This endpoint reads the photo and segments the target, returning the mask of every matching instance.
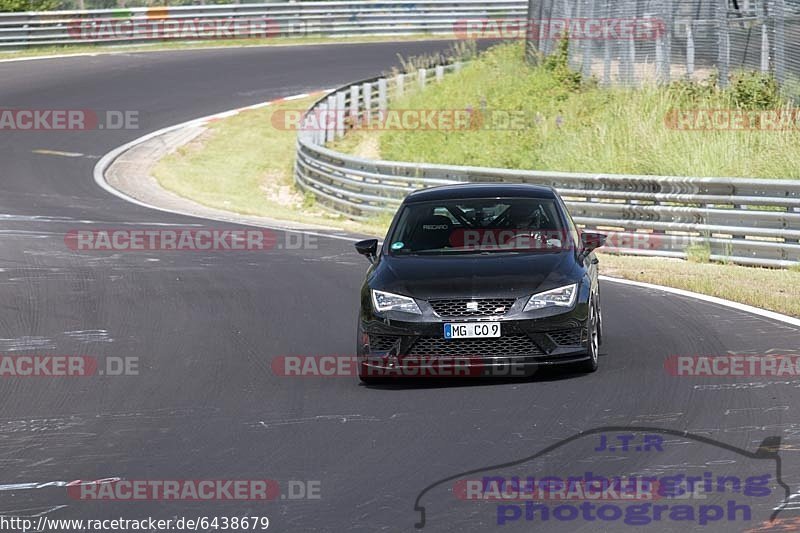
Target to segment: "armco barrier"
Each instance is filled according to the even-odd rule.
[[[577,224],[611,233],[611,250],[644,255],[686,257],[689,246],[708,246],[712,260],[773,267],[790,267],[800,262],[800,181],[765,179],[674,177],[533,171],[371,160],[355,157],[326,148],[324,143],[344,135],[354,118],[361,120],[386,110],[390,97],[408,89],[411,83],[421,87],[459,66],[453,65],[392,77],[381,77],[349,84],[332,92],[315,103],[306,114],[306,121],[330,117],[324,128],[301,129],[298,134],[295,179],[299,187],[313,194],[324,205],[355,218],[394,211],[406,194],[418,188],[465,182],[505,182],[551,185],[563,196]]]
[[[183,40],[203,39],[202,32],[215,32],[206,25],[214,21],[222,32],[205,38],[233,38],[237,36],[271,37],[344,36],[373,36],[429,33],[454,36],[454,23],[459,20],[496,18],[518,19],[527,17],[527,2],[519,0],[425,0],[376,2],[368,0],[336,1],[279,1],[270,3],[111,9],[75,11],[0,13],[0,49],[21,48],[32,46],[90,43],[137,43],[162,40],[165,33],[171,30],[176,38]],[[230,22],[230,34],[225,35],[224,23]]]

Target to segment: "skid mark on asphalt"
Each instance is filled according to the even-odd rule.
[[[720,384],[694,385],[693,390],[716,391],[746,390],[761,389],[777,385],[782,385],[789,386],[793,388],[800,388],[800,382],[793,380],[788,380],[784,381],[773,381],[751,382],[747,382]]]
[[[384,420],[373,416],[367,416],[356,414],[343,414],[341,415],[319,415],[311,417],[288,419],[280,419],[272,421],[260,421],[256,423],[249,423],[248,426],[253,427],[262,427],[267,429],[275,427],[312,423],[331,421],[342,423],[355,422],[379,422]],[[394,415],[388,418],[394,418]]]
[[[157,227],[178,227],[182,228],[197,227],[206,227],[206,224],[192,223],[176,223],[145,221],[138,222],[134,221],[116,221],[112,222],[97,220],[78,219],[73,217],[44,215],[24,215],[4,213],[0,213],[0,220],[7,222],[34,222],[57,223],[70,223],[86,225],[99,225]]]
[[[0,338],[0,354],[7,352],[32,351],[47,349],[56,349],[58,345],[59,341],[48,337],[40,336],[23,336],[15,338]],[[98,342],[104,342],[108,343],[115,342],[106,329],[91,329],[89,330],[67,331],[62,333],[66,340],[75,342],[76,341],[82,344],[90,344]]]
[[[206,418],[213,414],[219,414],[219,410],[215,408],[163,408],[143,411],[104,413],[77,414],[59,417],[24,419],[0,419],[0,434],[11,432],[38,432],[57,431],[85,425],[90,422],[95,422],[105,420],[135,419],[139,428],[144,421],[162,420],[168,418],[178,418],[182,419],[189,416],[198,416]]]
[[[744,413],[751,412],[755,411],[760,413],[772,411],[786,411],[790,409],[790,406],[786,405],[781,405],[783,406],[759,407],[740,408],[734,409],[726,409],[723,414],[726,416],[734,414]]]
[[[63,418],[44,418],[36,419],[16,420],[0,421],[0,434],[16,433],[23,432],[38,432],[61,431],[85,425],[85,421],[76,417],[65,417]]]
[[[355,261],[352,253],[339,253],[339,254],[317,257],[303,257],[301,261],[308,262],[315,262],[332,263],[346,265],[361,265],[362,261]]]
[[[677,422],[686,415],[682,412],[671,412],[669,413],[662,413],[640,414],[634,416],[632,423],[633,425],[640,424],[644,425],[649,424],[661,424],[669,422]]]
[[[16,338],[0,338],[0,352],[8,352],[32,350],[45,349],[55,349],[56,345],[52,340],[46,337],[36,336],[23,336]]]
[[[29,508],[23,509],[0,510],[0,516],[8,517],[31,518],[37,518],[58,510],[69,506],[65,505],[56,505],[58,506]],[[26,513],[32,513],[30,514],[24,514]]]
[[[92,330],[87,330],[67,331],[63,333],[65,336],[83,343],[88,343],[103,342],[110,343],[114,342],[114,339],[110,337],[107,330],[103,329],[96,329]]]

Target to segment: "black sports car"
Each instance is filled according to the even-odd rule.
[[[357,341],[359,376],[365,383],[398,376],[527,375],[542,365],[573,364],[586,373],[597,369],[602,330],[597,261],[593,251],[604,243],[605,235],[577,230],[560,196],[550,187],[517,184],[461,184],[414,191],[403,202],[393,220],[379,253],[377,238],[359,242],[354,246],[371,261],[362,289]]]

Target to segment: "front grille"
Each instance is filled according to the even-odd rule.
[[[580,345],[582,341],[582,330],[579,328],[575,328],[569,329],[548,332],[547,334],[554,343],[558,345]]]
[[[469,317],[498,316],[505,315],[514,303],[516,299],[510,298],[499,298],[495,299],[442,299],[428,301],[436,314],[442,317]],[[477,305],[477,310],[475,307],[469,308],[468,304]]]
[[[408,355],[415,356],[464,357],[498,357],[544,355],[536,344],[531,341],[526,335],[510,335],[504,337],[484,339],[461,339],[447,340],[443,338],[423,337],[415,342]]]
[[[370,351],[388,351],[394,346],[397,341],[399,337],[391,335],[370,335],[369,337]]]

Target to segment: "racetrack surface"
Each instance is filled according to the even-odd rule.
[[[71,230],[152,227],[235,228],[227,224],[169,214],[130,204],[101,190],[92,179],[92,168],[102,154],[150,131],[204,115],[372,76],[397,64],[397,54],[410,55],[446,47],[442,41],[141,53],[0,63],[0,108],[138,110],[140,130],[65,132],[0,131],[0,355],[69,354],[139,358],[139,375],[48,378],[0,377],[0,515],[60,518],[269,516],[271,531],[410,531],[419,519],[413,504],[424,487],[458,473],[520,459],[585,429],[611,425],[642,425],[689,431],[753,452],[765,437],[781,436],[782,478],[794,492],[800,484],[800,392],[794,378],[673,377],[664,370],[664,359],[673,355],[800,354],[798,329],[744,312],[657,291],[601,282],[605,330],[599,371],[588,376],[549,372],[527,380],[405,382],[392,386],[364,387],[351,377],[281,377],[272,372],[271,361],[281,355],[353,354],[358,290],[367,264],[349,242],[319,237],[312,248],[247,252],[79,252],[68,249],[63,238]],[[80,501],[69,497],[63,487],[9,487],[13,484],[112,478],[135,480],[263,479],[320,481],[322,499],[297,501],[127,502]],[[443,495],[428,507],[426,531],[495,530],[492,506],[458,501]],[[662,452],[616,455],[626,472],[680,470],[707,466],[724,453],[680,444]],[[766,520],[782,493],[754,503],[751,523],[718,521],[704,527],[684,522],[650,525],[650,530],[743,530]],[[551,473],[609,466],[608,457],[591,456],[591,448],[565,449],[547,460]],[[618,521],[538,524],[522,521],[505,524],[499,530],[630,530]],[[750,469],[745,458],[728,460],[728,468]],[[36,149],[81,154],[74,157],[34,153]]]

